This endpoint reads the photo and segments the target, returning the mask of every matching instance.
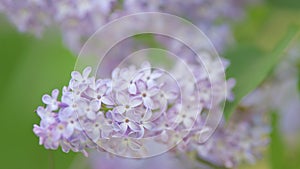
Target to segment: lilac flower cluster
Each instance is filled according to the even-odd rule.
[[[50,149],[57,149],[59,145],[63,148],[63,151],[68,152],[69,150],[85,152],[84,148],[96,148],[97,142],[102,139],[117,138],[141,138],[160,134],[162,133],[164,140],[169,139],[167,130],[172,127],[180,129],[194,125],[188,110],[183,112],[187,115],[181,113],[180,93],[178,88],[169,88],[164,81],[157,81],[163,77],[162,71],[151,68],[149,63],[145,62],[140,70],[132,66],[128,68],[116,68],[112,74],[112,79],[102,79],[96,80],[95,77],[90,77],[91,68],[89,67],[84,70],[82,76],[79,72],[73,71],[69,86],[63,88],[61,100],[58,100],[58,89],[53,90],[52,95],[44,95],[42,100],[46,105],[46,107],[38,107],[37,112],[41,119],[40,126],[34,125],[34,133],[41,138],[39,143]],[[169,125],[160,125],[168,117]],[[177,118],[179,112],[183,115]],[[192,107],[187,108],[192,110]]]
[[[86,149],[103,149],[110,148],[109,152],[116,152],[120,155],[139,153],[145,149],[143,138],[155,137],[155,142],[171,146],[178,144],[173,150],[177,152],[197,152],[197,156],[216,165],[234,167],[244,161],[253,162],[260,154],[261,150],[267,143],[268,125],[261,117],[262,110],[253,109],[251,100],[243,103],[244,108],[237,112],[230,123],[220,125],[213,136],[208,142],[200,144],[200,136],[210,128],[204,128],[204,122],[209,106],[210,94],[205,88],[208,82],[204,71],[202,72],[199,65],[189,65],[195,76],[194,80],[184,72],[183,64],[177,63],[171,73],[178,83],[171,83],[161,70],[152,68],[150,64],[146,62],[138,69],[134,66],[122,68],[117,68],[113,71],[111,79],[96,79],[90,75],[91,68],[86,68],[82,74],[76,71],[72,72],[72,78],[68,86],[64,87],[60,102],[58,98],[58,89],[53,90],[52,95],[44,95],[42,99],[46,106],[37,108],[37,113],[41,118],[40,125],[34,125],[34,132],[40,139],[40,143],[48,149],[57,149],[60,145],[65,153],[71,150],[76,152],[80,151],[87,155]],[[214,69],[214,78],[213,82],[218,82],[218,69]],[[229,90],[235,84],[229,81]],[[198,93],[200,98],[194,93]]]
[[[198,157],[218,166],[223,166],[227,168],[234,168],[239,165],[245,163],[256,164],[257,159],[261,158],[263,152],[266,148],[269,142],[269,138],[270,128],[265,112],[257,111],[250,107],[244,107],[235,112],[234,116],[228,124],[221,124],[214,134],[205,144],[199,145],[194,143],[191,147],[197,151]]]
[[[83,44],[97,29],[114,19],[130,14],[138,12],[163,12],[173,14],[188,19],[204,31],[213,42],[217,49],[222,50],[232,39],[230,27],[228,23],[236,20],[243,15],[242,9],[246,2],[232,0],[224,2],[217,0],[203,0],[199,1],[195,0],[182,1],[178,0],[172,1],[153,0],[149,1],[141,0],[126,0],[122,1],[112,0],[103,0],[99,1],[91,0],[62,0],[57,2],[52,0],[47,1],[37,0],[27,0],[15,2],[14,0],[2,0],[0,3],[0,9],[18,28],[21,32],[30,32],[40,36],[46,27],[53,25],[57,26],[61,29],[62,35],[64,40],[71,50],[78,52],[81,48]]]
[[[188,137],[195,137],[197,141],[202,131],[204,122],[203,117],[199,116],[203,109],[209,109],[211,105],[210,82],[205,72],[195,73],[200,70],[198,65],[191,66],[195,77],[185,74],[182,68],[183,64],[176,64],[172,73],[177,83],[172,83],[170,79],[166,78],[162,70],[152,68],[148,61],[142,64],[140,70],[133,66],[122,68],[117,68],[113,71],[111,79],[100,79],[96,80],[95,77],[90,77],[91,67],[86,68],[82,74],[76,71],[72,72],[72,78],[68,86],[63,88],[61,100],[58,100],[58,89],[53,90],[52,95],[44,95],[42,100],[46,105],[46,107],[38,107],[37,112],[41,119],[40,126],[34,125],[34,133],[41,138],[39,143],[50,149],[57,149],[59,144],[66,153],[70,150],[85,152],[84,148],[97,148],[97,144],[106,144],[101,142],[111,138],[132,138],[139,139],[157,136],[157,142],[174,146],[182,139],[189,140]],[[138,146],[143,147],[143,143],[133,142],[130,146]],[[118,147],[118,152],[126,149],[129,147]],[[219,100],[215,106],[219,106],[225,100]],[[212,82],[218,82],[215,78]],[[110,145],[114,141],[109,141]],[[218,90],[213,92],[217,94]],[[188,132],[193,133],[188,135]],[[224,93],[219,91],[220,94]]]

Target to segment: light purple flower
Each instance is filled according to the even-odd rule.
[[[142,81],[138,81],[137,83],[139,94],[140,92],[140,97],[142,98],[143,102],[143,103],[146,108],[153,109],[154,105],[154,102],[152,97],[157,94],[159,93],[159,88],[156,86],[154,86],[150,88],[146,85],[146,83]]]
[[[129,135],[133,134],[134,132],[138,132],[140,129],[139,125],[132,119],[128,116],[125,116],[119,113],[114,113],[113,115],[115,120],[118,122],[118,125],[120,129],[121,134],[124,135],[128,133],[125,132],[131,131],[128,134]]]
[[[96,118],[93,122],[90,122],[86,123],[85,129],[88,133],[88,136],[95,142],[96,142],[101,138],[107,139],[113,131],[112,122],[111,122],[105,118],[103,113],[101,112],[99,112]]]
[[[58,89],[54,89],[52,92],[52,95],[51,96],[47,94],[42,97],[43,102],[52,110],[57,110],[58,108],[58,104],[59,104],[57,100],[59,94],[59,90]]]
[[[114,69],[113,74],[112,72],[112,77],[115,89],[121,90],[128,89],[128,92],[131,94],[135,94],[137,93],[137,89],[136,82],[137,81],[141,78],[142,74],[136,70],[137,69],[133,66],[132,66],[128,68],[121,68],[123,69],[118,68]]]
[[[118,105],[116,108],[116,110],[117,112],[123,114],[121,113],[127,112],[132,110],[136,107],[142,104],[142,100],[141,97],[136,97],[138,96],[132,97],[131,98],[128,94],[122,93],[117,93],[116,98]]]
[[[81,115],[86,114],[86,117],[91,120],[95,120],[97,114],[100,109],[100,102],[96,100],[91,100],[93,101],[89,102],[85,100],[80,100],[82,101],[78,103],[80,108],[79,107],[78,113]]]
[[[156,85],[156,79],[160,78],[163,74],[164,73],[160,70],[151,70],[153,69],[150,64],[149,62],[146,62],[142,64],[141,69],[142,69],[141,71],[143,74],[142,80],[145,82],[146,82],[147,86],[150,88]]]

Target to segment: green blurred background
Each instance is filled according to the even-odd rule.
[[[41,39],[37,38],[32,35],[24,34],[20,33],[7,21],[3,15],[0,15],[0,91],[1,95],[0,100],[0,109],[2,117],[0,122],[1,130],[1,141],[0,168],[7,169],[13,169],[24,168],[33,169],[56,168],[70,168],[75,156],[81,157],[83,155],[72,153],[66,154],[60,151],[45,150],[43,146],[38,145],[38,139],[32,132],[33,124],[39,123],[39,117],[34,113],[37,106],[42,105],[41,98],[43,94],[50,93],[52,89],[56,88],[61,89],[63,85],[67,84],[70,77],[70,73],[73,69],[76,58],[63,44],[62,40],[57,32],[49,29]],[[235,61],[234,59],[253,55],[254,58],[259,59],[267,56],[287,33],[291,27],[300,26],[300,1],[288,0],[269,0],[268,3],[252,8],[248,9],[247,16],[244,21],[235,26],[236,45],[228,51],[226,56],[230,54],[233,63],[240,63],[241,59]],[[272,141],[262,160],[253,166],[241,166],[241,168],[282,169],[286,168],[293,169],[300,169],[300,151],[296,149],[289,150],[283,142],[277,128],[278,117],[273,116],[273,124]],[[242,62],[240,68],[242,69]]]

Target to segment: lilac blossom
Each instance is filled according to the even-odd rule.
[[[118,105],[116,108],[116,111],[119,113],[123,114],[125,112],[133,111],[134,108],[142,104],[142,100],[141,97],[138,96],[134,97],[130,97],[127,93],[127,95],[123,93],[117,93],[117,98],[116,98]]]
[[[162,82],[158,82],[152,83],[150,89],[146,82],[144,76],[140,76],[137,83],[137,91],[135,95],[130,92],[127,87],[119,86],[111,87],[111,80],[98,80],[94,77],[89,76],[92,68],[88,67],[84,70],[82,75],[77,71],[72,72],[72,78],[68,86],[64,87],[61,101],[57,101],[58,90],[54,90],[52,97],[48,95],[43,96],[47,101],[46,108],[39,107],[37,112],[41,119],[41,126],[35,125],[33,130],[40,138],[40,144],[44,144],[45,148],[57,149],[59,144],[64,150],[69,151],[69,149],[86,153],[85,148],[98,148],[97,143],[106,139],[117,138],[142,138],[146,135],[155,135],[157,132],[154,121],[160,116],[154,117],[153,113],[160,114],[156,112],[152,113],[149,105],[157,101],[160,88]],[[143,68],[139,69],[134,68],[138,74],[150,76],[152,72],[145,73]],[[58,105],[58,109],[54,109],[52,105]]]
[[[59,90],[56,89],[52,91],[52,95],[51,96],[46,94],[47,95],[44,95],[42,99],[43,101],[43,103],[47,104],[50,109],[53,110],[57,110],[58,108],[58,103],[57,99],[59,94]]]
[[[87,149],[102,149],[104,146],[110,152],[118,152],[119,155],[127,156],[132,154],[136,155],[148,152],[142,139],[150,137],[155,137],[155,141],[159,144],[163,144],[170,146],[178,144],[171,152],[182,152],[191,153],[195,152],[198,157],[216,165],[228,167],[235,167],[245,161],[252,163],[260,156],[261,150],[268,142],[269,127],[265,120],[260,118],[264,111],[260,110],[253,110],[253,106],[246,100],[242,104],[246,108],[240,109],[235,113],[232,121],[227,124],[223,123],[218,127],[215,133],[209,141],[201,144],[201,135],[209,130],[209,128],[205,128],[204,124],[208,109],[207,103],[201,101],[201,97],[197,99],[197,92],[201,96],[203,88],[210,86],[203,85],[210,82],[207,78],[205,74],[193,74],[197,77],[193,79],[182,73],[181,65],[177,63],[171,73],[176,74],[176,79],[181,88],[179,89],[175,83],[174,86],[162,76],[154,79],[149,88],[145,75],[149,76],[149,72],[145,73],[144,67],[131,69],[136,71],[136,74],[142,74],[135,82],[137,89],[135,94],[131,93],[127,87],[117,86],[112,87],[114,82],[108,79],[98,79],[97,81],[95,77],[81,75],[77,72],[73,72],[71,81],[68,86],[63,88],[62,102],[56,99],[56,89],[53,96],[46,96],[58,102],[58,110],[52,109],[51,104],[46,104],[46,108],[40,107],[36,110],[41,119],[40,125],[34,125],[33,131],[40,139],[40,144],[44,145],[46,149],[56,149],[60,146],[66,152],[72,151],[85,153],[83,154],[87,155]],[[150,109],[143,99],[143,93],[151,91],[149,98],[158,109]],[[211,69],[211,71],[216,71],[213,82],[217,83],[222,81],[219,77],[218,69]],[[110,102],[100,101],[94,92],[99,89],[101,98],[109,98]],[[191,66],[192,73],[202,65],[195,66]],[[219,105],[213,105],[220,108],[221,104],[223,100],[218,100]],[[164,99],[163,104],[154,104],[162,101],[162,94]],[[117,71],[129,69],[127,68],[117,68]],[[91,68],[87,68],[83,72],[89,72]],[[210,95],[206,96],[208,100],[212,99]],[[155,71],[151,69],[150,75]],[[231,87],[227,90],[231,91]],[[216,95],[219,89],[214,94]],[[75,86],[82,86],[78,88]]]
[[[149,1],[141,0],[126,0],[122,1],[112,0],[103,0],[99,1],[91,0],[65,0],[57,2],[53,0],[46,1],[38,0],[33,1],[27,0],[15,2],[14,0],[2,0],[0,3],[0,12],[3,12],[9,19],[22,32],[30,32],[40,36],[43,34],[44,30],[51,26],[58,26],[61,30],[64,41],[71,50],[78,53],[86,40],[97,30],[108,22],[126,15],[141,12],[161,12],[173,14],[187,19],[204,31],[213,42],[217,49],[221,51],[230,43],[234,40],[231,31],[230,22],[239,20],[244,15],[243,11],[245,4],[251,4],[248,0],[242,1],[231,0],[225,2],[217,0],[188,0],[183,2],[179,0],[153,0]]]

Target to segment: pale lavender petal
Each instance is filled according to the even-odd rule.
[[[195,121],[191,118],[187,118],[187,116],[183,121],[184,126],[187,128],[191,128],[194,124]]]
[[[126,112],[126,117],[127,117],[132,121],[139,122],[141,119],[140,115],[138,114],[133,110],[130,110]]]
[[[116,98],[119,103],[123,105],[126,105],[129,101],[129,100],[128,96],[123,93],[120,92],[119,94],[118,92],[116,97],[118,98]]]
[[[133,122],[129,122],[128,124],[129,128],[133,130],[134,131],[140,131],[141,129],[141,127],[135,123]]]
[[[144,114],[143,119],[145,121],[149,120],[152,116],[152,112],[149,108],[148,110],[146,110]]]
[[[144,99],[143,97],[144,104],[147,108],[152,109],[153,107],[153,102],[151,98],[147,97],[145,97]]]
[[[155,95],[159,93],[160,89],[157,87],[151,87],[153,88],[149,89],[147,93],[150,97]]]
[[[90,67],[86,67],[83,72],[83,78],[87,79],[92,70],[92,68]]]
[[[156,124],[151,122],[147,122],[142,125],[146,128],[146,129],[151,130],[155,128]]]
[[[73,133],[74,131],[74,127],[70,125],[68,125],[65,129],[63,133],[63,135],[65,138],[69,138]]]
[[[71,74],[71,75],[73,79],[78,81],[82,81],[82,77],[80,73],[76,71],[73,71]]]
[[[141,66],[141,68],[147,70],[151,68],[151,64],[148,62],[143,62]]]
[[[92,98],[96,98],[96,93],[93,89],[89,88],[88,87],[85,91],[85,94],[90,97]]]
[[[122,134],[125,134],[126,130],[127,132],[128,126],[128,125],[124,123],[121,123],[119,126]]]
[[[101,106],[101,102],[97,100],[93,100],[92,102],[91,100],[90,106],[93,112],[94,111],[95,112],[99,110]]]
[[[112,99],[112,98],[105,96],[103,96],[101,100],[103,104],[104,103],[106,105],[114,105],[114,103]]]
[[[122,114],[117,113],[115,114],[113,114],[114,120],[116,120],[118,122],[122,122],[124,120],[124,116],[120,115]]]
[[[86,117],[92,120],[95,120],[96,118],[96,113],[92,111],[88,111],[86,115],[88,116]]]
[[[169,138],[169,137],[166,131],[163,131],[161,134],[161,140],[165,142],[167,142]]]
[[[57,98],[59,94],[59,90],[58,89],[54,89],[52,92],[52,97],[53,99],[57,99]]]
[[[142,138],[144,135],[145,131],[143,127],[142,126],[139,132],[138,130],[139,138]]]
[[[46,104],[52,104],[52,100],[51,96],[50,96],[47,94],[42,97],[42,101]]]
[[[71,105],[73,102],[72,98],[69,96],[63,95],[62,98],[62,103],[64,103],[70,106],[71,106]]]
[[[39,117],[43,118],[45,116],[46,112],[45,108],[41,106],[39,106],[36,111],[39,116]]]
[[[94,142],[97,142],[100,137],[100,131],[96,129],[94,129],[91,136],[92,137]]]
[[[115,68],[112,73],[112,79],[118,79],[120,70],[120,68]]]
[[[61,137],[61,133],[56,130],[57,131],[52,132],[52,137],[54,141],[58,141]]]
[[[101,137],[107,139],[109,138],[111,131],[107,129],[106,130],[105,128],[101,130]]]
[[[133,83],[129,85],[128,90],[130,94],[136,94],[137,92],[137,88],[135,84]]]
[[[118,106],[115,108],[118,113],[123,114],[124,113],[126,109],[125,110],[125,106]]]
[[[72,108],[68,107],[69,108],[66,108],[58,113],[58,116],[61,121],[65,121],[69,119],[69,118],[74,112]]]
[[[106,93],[107,90],[107,86],[105,85],[101,85],[97,90],[98,94],[102,96]]]
[[[147,85],[146,87],[146,83],[142,81],[138,81],[137,84],[138,90],[141,92],[146,91]]]
[[[164,93],[166,94],[166,98],[172,100],[177,98],[178,96],[177,92],[171,91]]]
[[[152,79],[156,79],[162,76],[163,74],[164,73],[160,70],[156,70],[152,72],[151,77]]]
[[[143,101],[141,97],[135,97],[131,99],[130,102],[130,107],[136,107],[142,104]]]

